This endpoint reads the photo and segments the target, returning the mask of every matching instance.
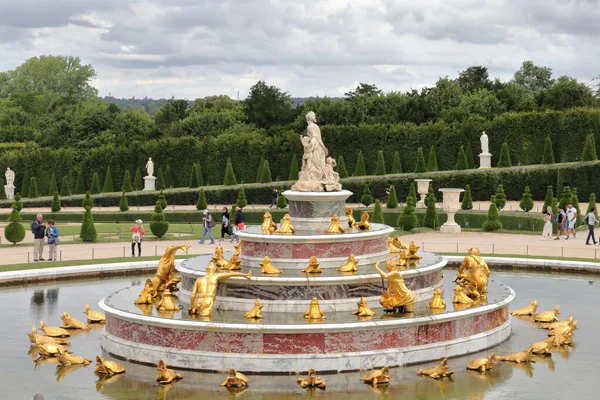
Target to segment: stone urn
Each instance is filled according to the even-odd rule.
[[[425,208],[425,198],[428,192],[429,184],[432,180],[430,179],[414,179],[417,183],[417,191],[420,196],[421,196],[420,199],[417,204],[417,207],[421,208]]]
[[[454,217],[455,213],[459,210],[460,206],[460,193],[464,192],[464,189],[458,188],[442,188],[438,190],[443,193],[443,209],[445,213],[446,211],[448,217],[446,222],[440,227],[440,232],[445,233],[457,233],[461,232],[461,227],[455,222]]]

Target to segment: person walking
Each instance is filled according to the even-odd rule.
[[[56,246],[60,243],[59,236],[59,230],[55,225],[54,220],[48,220],[48,226],[46,230],[45,234],[47,238],[49,250],[49,257],[48,261],[57,261],[57,250]]]
[[[230,243],[231,243],[235,240],[237,244],[239,241],[239,237],[238,239],[237,233],[239,230],[239,229],[236,223],[234,221],[232,224],[232,233]]]
[[[244,219],[244,215],[242,210],[238,205],[236,208],[235,221],[235,223],[238,229],[239,230],[237,231],[242,230],[245,228]]]
[[[43,255],[44,242],[46,227],[43,222],[43,218],[42,214],[37,214],[36,219],[30,225],[30,229],[34,236],[34,245],[33,254],[34,262],[45,261],[42,257]]]
[[[214,244],[215,242],[211,229],[215,224],[212,216],[206,208],[203,212],[203,216],[202,220],[203,226],[203,233],[199,243],[203,245],[206,237],[207,232],[208,233],[211,240],[210,244]]]
[[[229,234],[230,216],[227,207],[223,207],[222,221],[221,224],[221,237],[220,242],[223,242],[225,234],[232,236]]]
[[[272,201],[268,208],[275,207],[276,207],[278,196],[278,190],[277,188],[273,188],[272,195]]]
[[[595,224],[599,221],[596,219],[595,212],[596,209],[593,206],[590,210],[590,212],[586,215],[585,220],[588,226],[588,235],[586,241],[586,245],[590,245],[590,237],[592,240],[594,245],[598,243],[595,238],[594,230]]]
[[[572,233],[574,239],[576,238],[576,234],[575,229],[577,218],[577,210],[573,207],[572,203],[568,203],[567,205],[567,209],[566,213],[567,217],[566,226],[566,235],[568,235],[564,238],[568,241],[570,233]]]
[[[143,238],[146,234],[145,230],[143,226],[143,220],[139,219],[135,221],[137,225],[133,225],[130,229],[132,236],[132,241],[131,245],[132,257],[135,257],[135,250],[136,244],[138,249],[138,257],[141,257],[141,249]]]
[[[545,222],[542,235],[542,239],[546,239],[547,240],[551,239],[552,235],[552,227],[553,217],[552,208],[551,206],[547,206],[546,214],[544,220]]]
[[[561,206],[558,206],[557,225],[557,237],[553,240],[560,240],[561,233],[562,231],[562,234],[566,235],[565,224],[566,218],[566,214]]]

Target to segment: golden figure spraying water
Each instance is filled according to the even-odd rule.
[[[411,290],[407,288],[401,274],[395,270],[393,265],[389,263],[385,263],[388,270],[387,274],[379,268],[379,263],[378,261],[375,267],[382,278],[387,279],[388,281],[388,287],[386,291],[382,296],[379,303],[387,310],[394,310],[400,307],[404,307],[404,312],[414,312],[414,303],[415,299]]]

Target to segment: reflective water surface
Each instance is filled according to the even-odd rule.
[[[218,385],[225,375],[183,371],[184,381],[162,388],[155,382],[156,368],[124,362],[128,373],[111,380],[99,381],[93,372],[93,365],[69,369],[59,368],[53,363],[35,362],[35,354],[28,354],[30,347],[26,333],[42,319],[50,326],[59,325],[62,311],[84,320],[83,310],[86,303],[98,310],[97,303],[104,295],[133,284],[140,284],[144,278],[123,278],[89,281],[69,282],[5,289],[0,289],[0,302],[3,306],[0,333],[2,343],[0,399],[32,399],[35,393],[42,393],[46,399],[168,399],[179,400],[198,399],[303,399],[307,398],[332,399],[534,399],[542,398],[583,399],[597,399],[598,375],[595,365],[600,358],[598,342],[600,327],[600,278],[583,276],[493,272],[493,278],[513,288],[518,295],[512,308],[522,307],[534,299],[538,300],[540,311],[550,310],[559,303],[563,319],[573,314],[579,327],[574,336],[575,347],[554,352],[551,358],[537,358],[533,365],[497,364],[487,375],[465,370],[468,360],[486,355],[491,351],[500,354],[522,351],[532,343],[544,339],[546,331],[539,329],[528,319],[513,318],[513,337],[489,351],[450,360],[449,365],[456,371],[452,379],[440,381],[416,376],[418,365],[392,369],[390,387],[375,389],[360,382],[361,372],[322,376],[327,382],[327,390],[308,391],[297,386],[295,376],[250,376],[250,387],[242,392],[229,392]],[[92,359],[100,352],[101,328],[77,333],[70,339],[73,353]],[[454,275],[454,271],[447,271],[445,275]]]

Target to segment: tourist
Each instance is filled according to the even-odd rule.
[[[552,227],[553,215],[551,206],[547,206],[546,214],[544,220],[545,222],[543,230],[542,238],[547,240],[551,239],[552,235]]]
[[[567,206],[566,216],[567,214],[566,222],[566,235],[565,239],[568,240],[570,236],[569,236],[572,232],[574,240],[576,238],[576,234],[575,230],[577,218],[577,210],[573,207],[572,203],[568,203]]]
[[[596,219],[595,213],[595,209],[593,206],[590,210],[590,212],[586,215],[585,219],[588,226],[588,235],[586,241],[586,245],[590,245],[589,240],[590,242],[590,237],[592,240],[594,245],[598,243],[595,238],[594,230],[595,224],[595,223],[599,221]]]
[[[221,226],[221,237],[220,242],[223,242],[225,234],[229,235],[230,216],[227,207],[223,207],[222,221]]]
[[[566,215],[562,207],[558,205],[557,226],[557,236],[554,240],[559,240],[561,235],[561,233],[565,235],[566,235],[565,224],[566,219]]]
[[[239,229],[236,222],[233,222],[232,225],[232,233],[230,242],[232,243],[235,240],[237,244],[239,241],[239,237],[238,239],[237,233],[239,230]]]
[[[237,226],[238,230],[243,230],[245,226],[244,221],[244,216],[241,207],[237,206],[236,208],[235,221],[235,225]]]
[[[49,253],[49,257],[48,261],[57,261],[57,251],[56,247],[60,242],[59,237],[59,233],[58,229],[55,225],[53,220],[48,220],[48,226],[45,233],[48,241]]]
[[[146,234],[145,230],[143,226],[143,220],[139,219],[135,221],[137,225],[133,225],[130,229],[132,233],[132,243],[131,245],[132,257],[135,257],[135,250],[136,244],[138,249],[138,257],[142,256],[141,255],[141,249],[143,238]]]
[[[213,219],[212,215],[210,214],[208,210],[205,209],[203,212],[203,216],[202,220],[203,226],[203,233],[199,243],[203,245],[206,237],[207,232],[208,233],[211,240],[210,244],[214,244],[215,242],[212,232],[211,228],[215,225]]]
[[[30,225],[30,229],[34,236],[34,245],[33,254],[34,262],[41,261],[46,261],[42,258],[43,254],[45,232],[46,228],[43,222],[43,218],[42,214],[38,214],[36,218]]]
[[[276,207],[278,196],[278,190],[277,188],[273,188],[272,195],[272,201],[268,208],[275,207]]]

